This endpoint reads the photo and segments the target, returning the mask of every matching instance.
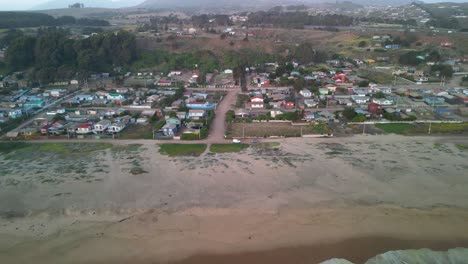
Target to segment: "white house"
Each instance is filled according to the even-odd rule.
[[[194,120],[200,119],[205,117],[205,112],[206,114],[205,110],[197,109],[190,109],[188,114],[188,118],[191,119],[196,119]]]
[[[368,102],[369,101],[369,97],[365,96],[352,96],[352,100],[357,104],[364,104]]]
[[[121,101],[125,100],[125,98],[122,94],[114,93],[108,93],[106,97],[107,100],[117,101]]]
[[[384,98],[375,98],[371,101],[374,103],[381,105],[393,105],[393,100]]]
[[[308,100],[304,100],[304,104],[308,107],[314,107],[318,105],[318,102],[314,100],[310,100],[310,99]]]
[[[8,117],[12,118],[13,119],[18,118],[22,116],[22,111],[20,110],[12,110],[14,109],[8,111]]]
[[[255,96],[251,98],[251,102],[254,103],[263,103],[264,101],[263,97],[259,96]]]
[[[173,124],[167,124],[163,126],[161,130],[162,130],[165,136],[175,136],[175,135],[177,132],[177,126]]]
[[[105,132],[109,127],[111,124],[112,123],[108,120],[102,120],[94,125],[94,128],[93,132],[96,133],[96,134]]]
[[[92,125],[88,124],[84,124],[77,126],[77,128],[76,133],[79,134],[88,134],[92,132]]]
[[[58,97],[62,96],[65,92],[64,90],[58,89],[54,89],[50,91],[50,96],[54,97]]]
[[[306,89],[303,89],[299,92],[303,97],[308,98],[312,97],[312,92],[310,90]]]
[[[388,87],[380,87],[376,88],[376,90],[385,94],[390,94],[392,93],[392,89]]]
[[[108,127],[107,132],[111,134],[118,133],[122,131],[126,126],[126,122],[122,121],[114,123]]]

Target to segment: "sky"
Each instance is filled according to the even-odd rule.
[[[26,10],[32,8],[33,6],[49,1],[47,0],[0,0],[0,10]]]

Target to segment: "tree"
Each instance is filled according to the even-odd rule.
[[[360,41],[358,45],[358,47],[365,48],[363,47],[367,47],[367,45],[368,45],[366,41]]]
[[[379,99],[384,98],[385,98],[385,94],[382,92],[381,91],[377,92],[374,96],[374,97]]]
[[[359,82],[358,85],[360,87],[368,87],[369,85],[369,81],[367,80],[363,80]]]
[[[355,116],[356,118],[357,113],[356,113],[354,108],[346,107],[343,111],[342,113],[345,118],[349,121],[351,121]]]
[[[63,114],[59,113],[58,113],[52,118],[52,122],[65,121],[65,116]]]

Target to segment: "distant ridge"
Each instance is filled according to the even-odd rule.
[[[328,3],[337,3],[333,0],[301,0],[303,1],[295,0],[247,0],[178,0],[146,0],[137,7],[152,8],[178,8],[183,7],[188,8],[199,7],[204,8],[211,7],[213,8],[231,6],[245,6],[270,7],[276,5],[299,4]],[[352,0],[353,3],[363,5],[376,5],[385,6],[390,5],[395,6],[411,4],[415,0]]]
[[[51,0],[51,1],[35,6],[30,10],[39,10],[58,9],[67,8],[71,5],[75,3],[83,3],[85,7],[106,8],[117,8],[130,7],[135,6],[143,2],[145,0],[120,0],[116,1],[106,0]]]

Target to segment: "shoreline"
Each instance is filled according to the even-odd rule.
[[[356,264],[360,263],[364,263],[368,260],[380,254],[391,251],[400,250],[410,250],[429,249],[435,251],[445,251],[456,248],[468,248],[468,239],[440,240],[410,240],[387,237],[372,236],[368,237],[359,237],[347,239],[338,242],[330,243],[320,243],[308,245],[291,247],[285,247],[259,251],[247,251],[242,253],[224,254],[198,254],[179,261],[173,261],[168,263],[175,264],[238,264],[236,263],[251,264],[265,263],[274,264],[292,263],[297,264],[307,264],[320,263],[335,258],[348,260]]]
[[[403,208],[389,205],[365,206],[353,205],[327,206],[309,208],[288,208],[272,211],[232,208],[193,208],[178,212],[170,213],[152,210],[125,218],[110,218],[100,215],[84,217],[80,220],[72,221],[64,221],[62,226],[51,226],[55,231],[44,237],[18,236],[13,228],[10,232],[1,232],[0,241],[0,262],[5,263],[106,263],[170,263],[175,264],[248,263],[318,263],[334,258],[343,258],[356,263],[363,263],[374,256],[388,251],[427,248],[434,250],[446,250],[459,247],[468,248],[468,234],[462,232],[468,224],[468,211],[463,209],[441,208],[428,210]],[[31,224],[40,224],[36,219],[25,219],[25,223],[17,225],[28,229]],[[55,223],[65,219],[52,218],[41,221]]]

